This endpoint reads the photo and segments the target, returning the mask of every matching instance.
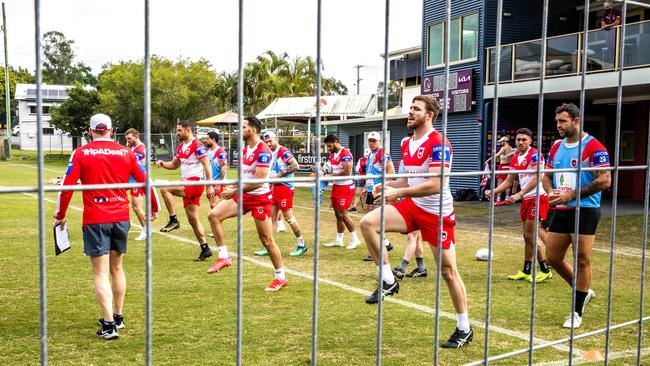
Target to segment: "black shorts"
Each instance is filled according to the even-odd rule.
[[[111,251],[116,251],[123,254],[127,252],[127,235],[130,228],[130,221],[122,221],[120,222],[101,224],[93,224],[83,225],[84,254],[87,256],[100,256],[108,254]]]
[[[562,233],[567,233],[571,234],[574,233],[575,227],[575,210],[571,209],[568,210],[556,209],[554,213],[548,229],[549,232]],[[580,208],[579,227],[579,234],[588,235],[595,235],[601,215],[600,208]]]
[[[374,199],[372,192],[366,192],[366,198],[365,203],[371,205],[375,205],[374,200],[375,202],[375,197]]]
[[[354,181],[355,182],[354,184],[356,188],[360,188],[365,187],[365,183],[366,183],[365,179],[359,179]]]
[[[548,231],[553,217],[555,212],[555,210],[554,206],[550,208],[549,208],[547,212],[547,216],[545,220],[541,220],[540,223],[541,227],[547,230]]]

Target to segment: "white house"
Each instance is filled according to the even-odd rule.
[[[43,84],[41,88],[43,111],[43,123],[42,128],[43,134],[42,149],[55,151],[68,150],[72,150],[72,138],[66,133],[52,127],[49,122],[51,118],[49,111],[52,106],[56,106],[62,103],[69,98],[67,90],[72,88],[72,86],[66,85],[47,85]],[[16,84],[15,98],[18,102],[18,109],[17,114],[20,125],[20,135],[19,137],[20,149],[25,150],[37,150],[37,143],[36,139],[37,129],[37,121],[36,84]]]

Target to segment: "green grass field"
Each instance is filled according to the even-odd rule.
[[[236,266],[214,275],[205,274],[212,261],[192,262],[199,250],[178,200],[181,228],[170,235],[153,235],[153,362],[157,365],[179,365],[234,364],[235,355]],[[94,335],[100,313],[95,301],[89,260],[83,256],[81,236],[81,211],[69,209],[69,227],[73,248],[59,257],[54,256],[50,225],[56,193],[46,193],[48,362],[53,365],[122,365],[143,364],[145,356],[145,266],[144,243],[132,241],[138,229],[134,227],[124,265],[128,283],[125,311],[127,328],[121,331],[119,340],[111,342],[99,340]],[[243,362],[252,365],[307,365],[310,361],[311,336],[313,245],[304,257],[288,257],[295,243],[292,233],[281,233],[276,236],[289,271],[289,286],[276,294],[263,291],[273,275],[268,258],[254,258],[253,252],[260,248],[251,217],[244,219]],[[37,198],[34,194],[8,194],[0,196],[1,241],[2,245],[0,295],[0,365],[30,365],[39,363],[39,291]],[[367,252],[361,247],[354,251],[322,247],[320,255],[319,315],[318,362],[322,365],[368,365],[374,363],[377,307],[364,304],[365,291],[372,291],[376,277],[373,265],[360,260]],[[505,277],[521,267],[523,247],[518,216],[499,214],[496,219],[491,310],[490,355],[495,355],[528,347],[531,284],[508,281]],[[404,279],[399,294],[384,303],[382,365],[431,365],[433,358],[435,295],[435,265],[430,251],[425,256],[430,275],[425,279]],[[475,202],[456,204],[459,269],[467,287],[472,321],[485,321],[487,263],[474,261],[475,250],[487,246],[487,210],[484,204]],[[617,247],[621,253],[615,256],[612,325],[639,317],[641,216],[618,217]],[[545,342],[569,336],[569,332],[561,327],[570,307],[570,288],[558,277],[537,286],[535,337]],[[602,328],[606,325],[609,263],[609,218],[602,219],[593,260],[593,286],[598,296],[588,305],[579,334]],[[0,187],[36,185],[34,155],[19,153],[17,158],[0,164]],[[638,326],[630,326],[611,332],[612,365],[633,364],[636,346]],[[458,365],[483,358],[485,329],[474,323],[475,341],[461,350],[439,350],[439,364]],[[314,225],[311,192],[304,188],[296,189],[295,212],[308,242],[313,242]],[[454,332],[453,308],[443,281],[441,295],[440,340]],[[567,360],[566,345],[534,352],[535,363]],[[321,243],[335,239],[334,214],[323,208],[320,225]],[[576,341],[576,353],[597,349],[604,351],[604,334]],[[45,180],[63,175],[67,161],[47,159]],[[397,248],[391,254],[391,265],[398,265],[406,240],[401,234],[388,235]],[[226,224],[230,252],[236,252],[236,218]],[[494,363],[519,366],[527,363],[527,354]],[[178,179],[179,173],[154,169],[154,179]],[[81,193],[76,192],[71,205],[81,207]],[[207,203],[202,201],[203,223],[207,227]],[[644,330],[642,348],[649,348],[648,331]],[[156,231],[167,218],[165,214],[153,224]],[[640,363],[650,363],[647,354]]]

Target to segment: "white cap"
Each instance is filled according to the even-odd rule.
[[[268,138],[272,138],[276,139],[277,137],[276,133],[272,131],[268,131],[264,133],[263,138],[264,139]]]
[[[373,131],[374,132],[370,132],[368,136],[368,140],[373,139],[379,141],[381,141],[381,136],[379,132]]]
[[[501,137],[498,141],[499,143],[502,142],[508,142],[509,140],[509,138],[505,136]]]
[[[96,114],[91,117],[90,120],[90,129],[95,130],[104,130],[111,129],[112,127],[112,123],[110,117],[104,114],[99,113],[101,114]],[[105,128],[97,129],[98,124],[103,124],[107,127]]]

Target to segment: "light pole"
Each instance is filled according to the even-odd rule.
[[[365,67],[365,65],[356,65],[353,67],[357,69],[357,84],[356,82],[357,90],[357,95],[361,94],[360,93],[360,81],[362,80],[360,77],[360,69],[363,67]]]

